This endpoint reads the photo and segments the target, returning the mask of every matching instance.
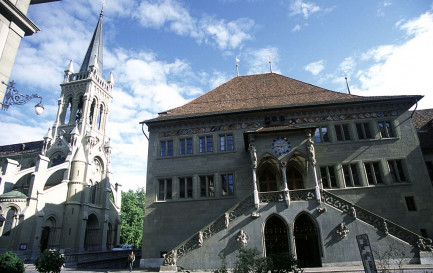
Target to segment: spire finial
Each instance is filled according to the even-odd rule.
[[[239,63],[240,61],[238,57],[236,55],[236,60],[235,58],[236,62],[236,65],[237,77],[239,76]]]
[[[272,71],[272,60],[271,60],[273,56],[271,55],[269,55],[269,61],[270,69],[270,73],[274,73]]]
[[[344,74],[345,72],[345,79],[348,92],[348,94],[351,94],[350,89],[348,83],[347,75],[345,71]]]

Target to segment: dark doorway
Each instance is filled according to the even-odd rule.
[[[288,188],[289,190],[293,190],[304,189],[303,183],[303,179],[301,173],[294,167],[289,167],[286,172],[287,176],[287,180]]]
[[[306,214],[301,214],[296,220],[294,226],[294,231],[297,259],[301,262],[301,266],[306,267],[321,267],[321,261],[319,247],[319,241],[316,227],[311,217]]]
[[[266,222],[264,231],[265,237],[265,242],[266,256],[271,257],[277,255],[285,254],[289,254],[289,250],[288,235],[287,228],[284,222],[279,216],[273,215]]]
[[[40,243],[40,249],[41,253],[48,248],[48,244],[50,236],[50,232],[51,228],[47,226],[43,228],[42,231]]]
[[[260,185],[260,192],[277,191],[277,184],[276,177],[274,173],[268,169],[265,169],[262,174],[261,174],[259,179]]]
[[[85,236],[84,245],[85,250],[89,251],[100,250],[101,246],[100,243],[101,241],[99,232],[100,232],[98,219],[97,218],[94,214],[90,214],[87,220]]]

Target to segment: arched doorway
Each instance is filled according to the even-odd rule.
[[[277,180],[275,174],[268,168],[266,168],[259,177],[260,191],[261,192],[277,191],[278,189],[277,184]]]
[[[288,188],[289,190],[293,190],[304,189],[303,180],[302,174],[298,171],[298,169],[292,166],[287,169],[286,173]]]
[[[279,216],[274,215],[267,219],[264,230],[265,240],[266,257],[270,257],[280,255],[289,254],[289,248],[287,227],[284,222]]]
[[[53,246],[55,240],[56,230],[55,231],[56,222],[54,218],[50,217],[45,223],[42,229],[40,243],[40,249],[41,253],[45,250]]]
[[[99,222],[97,218],[94,214],[90,214],[88,218],[86,226],[85,238],[84,245],[85,250],[89,251],[94,250],[99,250],[100,248],[100,241],[99,230],[100,232],[99,226]]]
[[[296,248],[297,258],[301,263],[303,267],[321,267],[321,262],[319,246],[319,241],[317,229],[313,221],[309,215],[303,213],[298,216],[295,222],[294,227],[295,244]]]

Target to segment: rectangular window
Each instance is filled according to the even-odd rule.
[[[213,152],[213,140],[212,136],[207,136],[205,137],[200,137],[199,140],[199,152],[202,153],[209,152]]]
[[[390,121],[378,121],[379,133],[380,131],[381,138],[390,138],[395,137],[392,126]]]
[[[337,124],[336,126],[335,124],[335,129],[336,133],[337,141],[346,141],[351,140],[349,129],[349,125],[347,124]]]
[[[191,198],[193,197],[192,178],[193,177],[186,177],[184,178],[179,178],[179,198],[183,199],[187,198]]]
[[[215,196],[214,191],[214,183],[213,176],[209,175],[211,176],[200,176],[200,196],[203,197],[213,197]]]
[[[221,177],[222,195],[225,196],[230,195],[234,195],[234,187],[233,174],[222,174]]]
[[[162,157],[169,156],[173,156],[173,142],[172,140],[168,140],[166,141],[161,141],[160,144],[160,156]]]
[[[158,184],[159,187],[158,192],[158,196],[157,200],[160,201],[171,200],[172,198],[172,180],[170,179],[160,179]]]
[[[344,178],[346,187],[351,187],[360,186],[360,182],[357,169],[356,164],[344,164],[343,166],[342,164],[343,174]]]
[[[380,170],[380,166],[379,162],[367,162],[363,164],[366,172],[367,180],[368,185],[382,184],[383,182],[382,176]]]
[[[414,198],[413,196],[406,196],[405,199],[408,211],[417,211],[417,210]]]
[[[406,180],[403,169],[401,160],[389,160],[388,162],[389,168],[393,183],[396,183],[405,182]]]
[[[316,128],[315,133],[315,141],[316,143],[320,143],[329,142],[328,128],[327,127],[323,127],[319,126],[321,127]]]
[[[220,151],[233,151],[234,149],[233,139],[233,135],[220,135]]]
[[[356,125],[358,137],[360,139],[372,139],[372,137],[370,129],[369,123],[365,122],[363,123],[357,123]]]
[[[334,168],[333,166],[322,166],[321,168],[320,166],[321,178],[322,184],[324,188],[337,188],[337,183]]]
[[[192,153],[192,139],[190,138],[179,139],[179,155],[193,154]]]

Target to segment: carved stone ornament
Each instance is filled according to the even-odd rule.
[[[316,209],[318,213],[323,213],[327,211],[328,210],[324,207],[319,207]]]
[[[163,265],[168,266],[176,266],[177,260],[177,250],[173,250],[168,253],[163,255],[164,260]]]
[[[225,229],[226,228],[230,227],[229,226],[230,221],[230,217],[229,213],[225,213],[224,218]]]
[[[432,240],[428,238],[424,238],[420,237],[419,238],[417,242],[417,246],[420,251],[425,251],[432,252],[433,250]]]
[[[198,236],[198,246],[201,247],[202,247],[204,241],[203,236],[203,232],[201,231],[199,231]]]
[[[342,239],[346,238],[349,233],[349,230],[344,223],[340,223],[337,228],[336,231],[337,235]]]
[[[237,242],[238,242],[244,247],[248,244],[248,240],[249,238],[247,234],[246,234],[244,230],[241,229],[239,232],[238,236],[237,237]]]
[[[252,167],[255,168],[257,168],[257,155],[256,148],[254,142],[253,142],[249,144],[249,149],[252,163]]]

